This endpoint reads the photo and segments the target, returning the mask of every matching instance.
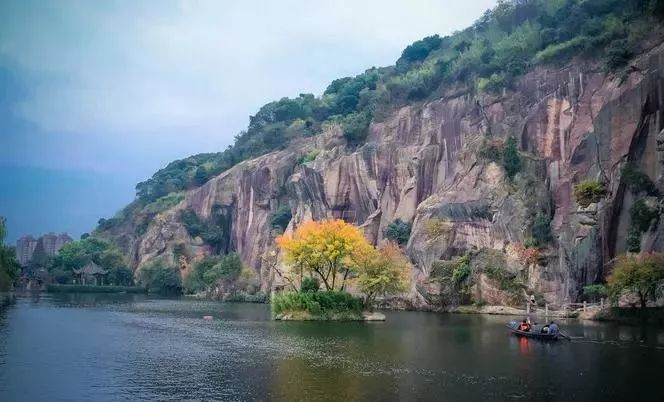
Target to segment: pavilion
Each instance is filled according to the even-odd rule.
[[[79,269],[74,269],[73,272],[77,281],[77,283],[85,285],[87,284],[96,285],[103,285],[104,279],[108,272],[96,264],[92,260],[83,267]]]

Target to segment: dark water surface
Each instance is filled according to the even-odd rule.
[[[506,333],[505,317],[403,312],[389,312],[385,323],[306,323],[270,321],[268,305],[152,299],[139,295],[43,295],[38,298],[22,298],[0,312],[0,401],[209,400],[409,400],[471,401],[480,400],[555,401],[659,400],[664,382],[664,328],[645,328],[571,321],[562,327],[571,335],[587,337],[582,341],[550,343],[521,340]],[[202,320],[203,315],[214,315],[214,321]]]

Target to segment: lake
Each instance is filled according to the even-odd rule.
[[[403,400],[478,401],[484,400],[551,401],[653,400],[661,394],[664,362],[664,328],[622,326],[617,324],[570,321],[562,324],[563,332],[586,339],[548,343],[512,337],[504,327],[508,317],[405,312],[388,312],[385,323],[271,322],[268,305],[151,298],[143,295],[83,295],[65,294],[18,298],[15,304],[0,310],[0,401],[210,400],[363,400],[378,401]],[[213,321],[202,320],[204,315],[213,315]]]

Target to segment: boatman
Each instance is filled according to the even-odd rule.
[[[553,321],[551,321],[549,325],[549,334],[551,334],[553,335],[558,333],[559,329],[558,325]]]

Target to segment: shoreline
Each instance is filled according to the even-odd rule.
[[[338,313],[333,312],[325,315],[314,315],[304,311],[295,311],[278,314],[274,314],[272,319],[276,321],[319,321],[342,322],[344,321],[349,322],[351,321],[356,322],[381,322],[386,321],[386,317],[383,313],[377,312],[361,312],[360,314]]]

